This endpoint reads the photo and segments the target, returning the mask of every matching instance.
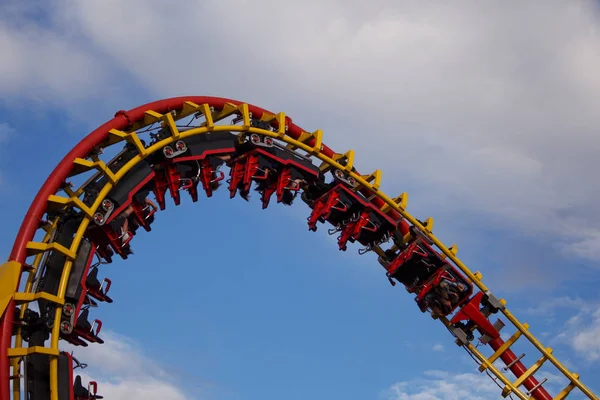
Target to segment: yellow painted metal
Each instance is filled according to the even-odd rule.
[[[345,154],[337,153],[333,155],[333,159],[322,155],[322,153],[317,154],[318,158],[322,160],[320,167],[321,172],[325,173],[333,169],[338,169],[342,171],[347,171],[349,174],[352,170],[354,165],[354,156],[355,154],[353,150],[348,150]],[[368,182],[361,178],[361,181],[357,182],[360,184],[366,182],[361,186],[369,187]],[[351,176],[357,177],[356,173],[352,173]]]
[[[49,371],[50,373],[50,380],[51,400],[58,400],[58,358],[56,357],[50,359]],[[58,356],[59,331],[62,312],[62,307],[57,306],[55,313],[54,323],[51,334],[50,340],[51,344],[50,348],[56,351]],[[65,263],[57,292],[57,297],[64,299],[65,294],[72,265],[73,265],[73,260],[69,260]],[[70,249],[75,252],[76,252],[79,247],[80,243],[89,224],[90,219],[84,218],[73,238],[72,244]],[[107,183],[105,187],[112,184]]]
[[[553,398],[553,400],[562,400],[567,397],[569,393],[570,393],[574,390],[576,386],[574,382],[570,382],[567,387],[561,391],[558,395]],[[579,379],[579,375],[573,372],[573,376]]]
[[[319,129],[312,133],[303,132],[299,138],[298,137],[298,142],[305,143],[309,142],[310,140],[315,139],[315,142],[310,151],[306,152],[309,154],[314,155],[318,153],[322,150],[322,137],[323,135],[322,130]],[[286,146],[287,149],[292,150],[296,150],[297,148],[292,142]]]
[[[58,356],[59,352],[58,348],[51,348],[40,346],[34,346],[26,348],[21,347],[17,348],[8,348],[8,355],[10,358],[21,357],[34,354],[43,354],[53,356]]]
[[[277,124],[278,122],[277,138],[283,138],[285,135],[288,127],[287,126],[286,122],[285,113],[281,112],[277,114],[276,113]]]
[[[305,143],[310,140],[312,136],[310,133],[306,132],[302,132],[299,138],[298,139],[299,142],[304,143]],[[292,150],[293,151],[297,149],[297,147],[292,144],[287,144],[286,147],[288,150]]]
[[[322,149],[322,140],[323,134],[322,130],[318,129],[316,131],[312,133],[312,137],[314,137],[315,141],[314,145],[309,153],[314,155],[319,153]]]
[[[264,112],[260,119],[260,121],[266,122],[270,123],[276,119],[276,115],[268,112]]]
[[[448,248],[451,253],[455,256],[457,255],[458,249],[457,244],[453,244]],[[448,257],[444,254],[441,254],[441,255],[443,259],[447,258]]]
[[[31,268],[24,289],[25,293],[30,294],[40,265],[44,254],[43,253],[36,255],[31,265]],[[46,233],[42,241],[44,243],[48,243],[52,237],[53,233],[56,228],[57,223],[59,219],[56,218],[53,223],[49,224],[49,228],[45,229]],[[21,396],[21,381],[18,379],[13,380],[13,400],[20,400]],[[15,376],[20,376],[20,358],[16,357],[11,359],[12,375]],[[14,347],[18,348],[22,347],[23,339],[21,335],[21,326],[17,325]],[[21,304],[19,316],[22,320],[28,307],[28,303]]]
[[[526,400],[529,398],[511,383],[508,378],[498,370],[498,368],[488,361],[484,355],[471,344],[468,344],[467,347],[470,353],[474,355],[478,359],[481,364],[486,366],[487,369],[495,375],[497,379],[498,379],[508,387],[510,388],[512,393],[522,400]]]
[[[201,113],[203,114],[205,118],[205,122],[200,126],[205,127],[209,130],[212,130],[214,127],[214,123],[211,109],[210,105],[205,103],[200,106]]]
[[[393,200],[379,190],[379,180],[356,174],[353,170],[354,154],[352,150],[344,154],[337,154],[330,158],[321,153],[322,133],[319,129],[312,135],[317,139],[314,147],[306,144],[310,139],[309,135],[302,135],[297,141],[286,135],[286,119],[284,113],[262,115],[261,120],[269,122],[276,118],[279,126],[276,132],[249,126],[247,119],[247,105],[236,106],[235,110],[228,106],[215,115],[208,104],[197,105],[187,101],[176,117],[180,118],[198,112],[204,115],[205,119],[201,126],[180,133],[180,139],[213,131],[223,131],[251,133],[257,133],[279,139],[291,148],[305,151],[321,161],[322,170],[339,169],[345,171],[356,180],[358,184],[370,190],[385,203],[381,210],[386,212],[393,208],[409,223],[425,234],[444,256],[450,260],[482,291],[489,291],[481,281],[482,277],[478,272],[472,273],[456,256],[456,246],[447,249],[432,233],[433,220],[429,219],[422,224],[406,211],[408,196],[404,193]],[[111,130],[106,146],[125,140],[135,145],[140,155],[133,158],[114,175],[114,181],[105,183],[94,203],[89,209],[95,212],[101,202],[112,188],[133,166],[152,153],[173,142],[174,137],[167,138],[147,148],[142,145],[136,133]],[[53,249],[68,255],[68,260],[65,264],[57,297],[63,298],[72,263],[82,237],[90,221],[87,216],[77,231],[70,249],[57,247],[55,243],[44,244],[31,242],[28,246],[28,255],[33,255]],[[527,331],[526,324],[521,324],[506,308],[501,311],[521,334],[525,337],[562,373],[571,381],[571,385],[578,388],[591,399],[598,399],[579,380],[578,375],[570,373],[557,359],[548,352],[535,337]],[[514,394],[521,399],[528,398],[491,363],[500,356],[487,358],[477,349],[469,343],[466,348],[482,364],[483,370],[487,369]],[[57,358],[52,358],[50,364],[51,400],[57,400]],[[57,355],[61,308],[58,306],[51,338],[51,348]],[[244,125],[215,125],[215,122],[235,112],[244,118]],[[73,167],[90,167],[80,162]],[[175,120],[170,113],[162,118]],[[67,205],[61,198],[58,203]],[[151,118],[158,117],[149,113]],[[505,347],[509,347],[514,341]]]
[[[120,142],[125,140],[128,134],[120,130],[112,129],[108,131],[108,140],[107,145],[109,146]]]
[[[181,110],[178,114],[178,118],[184,118],[190,116],[190,115],[198,113],[200,109],[200,106],[195,103],[190,101],[185,101]]]
[[[433,218],[432,217],[428,217],[425,221],[423,225],[424,230],[430,234],[431,234],[433,228],[434,222]]]
[[[50,224],[44,223],[43,223],[41,227],[42,230],[47,233],[52,231],[51,230],[52,228]]]
[[[526,379],[527,379],[540,369],[543,364],[547,359],[545,356],[543,356],[537,361],[515,381],[511,387],[506,386],[502,392],[503,397],[507,396],[516,388],[520,387]],[[550,354],[553,350],[549,348],[547,350]]]
[[[22,267],[23,266],[19,263],[12,261],[2,264],[0,268],[0,315],[3,315],[7,307],[14,295],[17,289]]]
[[[249,109],[248,105],[244,103],[245,104],[242,104],[238,107],[237,108],[240,112],[243,118],[243,127],[248,129],[251,125],[251,121]]]
[[[30,242],[26,245],[27,249],[27,256],[33,256],[44,252],[51,251],[56,251],[64,255],[69,259],[73,259],[76,257],[76,253],[55,242],[50,243]]]
[[[80,174],[87,172],[94,168],[94,162],[90,161],[84,159],[78,158],[73,161],[73,167],[68,176],[70,177],[79,175]]]
[[[161,122],[163,119],[164,115],[156,112],[152,110],[146,110],[144,114],[144,120],[143,124],[146,125],[151,125],[157,122]]]
[[[22,292],[16,292],[14,296],[15,302],[18,305],[25,303],[27,303],[41,299],[44,299],[55,303],[60,305],[64,305],[64,298],[59,297],[45,292],[30,293]]]
[[[169,129],[171,133],[171,134],[175,140],[179,139],[180,133],[179,129],[177,127],[174,119],[171,113],[167,113],[164,117],[164,122]]]
[[[353,150],[349,150],[345,153],[344,153],[343,157],[346,161],[344,168],[347,172],[351,172],[354,166],[354,163],[355,153]],[[365,181],[367,184],[369,183]]]
[[[381,184],[381,170],[377,170],[372,173],[373,174],[367,175],[363,175],[361,176],[364,180],[372,185],[372,189],[374,189],[374,191],[378,191]]]
[[[116,178],[114,174],[102,160],[95,161],[91,161],[79,158],[76,158],[73,163],[75,165],[74,170],[78,173],[72,173],[68,176],[73,176],[95,169],[100,172],[104,174],[111,183],[116,184]]]
[[[140,154],[140,155],[145,156],[147,153],[144,145],[141,141],[138,136],[135,132],[131,132],[133,133],[128,134],[126,138],[125,139],[128,143],[133,144]]]
[[[539,351],[566,377],[572,382],[587,396],[592,399],[599,399],[590,390],[577,379],[573,375],[568,369],[546,350],[539,340],[536,339],[528,330],[524,329],[522,324],[505,308],[501,311],[513,325],[519,329],[522,333],[537,349]]]
[[[67,198],[60,196],[55,195],[51,195],[48,199],[48,211],[56,211],[70,205],[74,206],[78,208],[84,212],[89,218],[93,217],[93,213],[90,208],[83,203],[78,197],[74,196]]]
[[[506,350],[510,347],[521,337],[522,333],[521,331],[517,330],[502,346],[495,351],[493,355],[488,358],[488,361],[491,363],[495,362]],[[479,366],[479,371],[482,372],[487,368],[483,365]],[[528,324],[523,324],[524,327],[528,328]]]
[[[179,131],[177,127],[172,113],[162,114],[156,112],[151,110],[149,110],[144,113],[144,125],[151,125],[155,123],[160,122],[162,127],[166,126],[169,130],[174,138],[177,139],[179,138]],[[134,132],[127,134],[132,137],[130,140],[133,141],[136,139],[133,138]],[[127,140],[128,136],[124,136],[125,140]],[[141,151],[140,154],[144,154]]]
[[[239,109],[237,105],[229,102],[225,102],[223,109],[218,112],[214,113],[212,117],[214,121],[219,121],[237,113]],[[247,105],[246,103],[246,107],[247,109]]]
[[[402,193],[401,195],[397,197],[392,200],[395,205],[403,209],[405,209],[407,205],[408,199],[408,194],[406,193]],[[387,213],[394,207],[386,202],[381,209],[382,213]]]

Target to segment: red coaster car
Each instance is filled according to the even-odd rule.
[[[58,396],[59,400],[90,400],[103,399],[103,396],[97,395],[97,383],[94,381],[90,381],[87,388],[82,385],[82,380],[80,375],[76,375],[74,379],[73,371],[78,368],[84,368],[87,366],[81,363],[69,353],[62,352],[59,354],[58,367]]]
[[[472,284],[453,266],[441,257],[439,253],[435,251],[423,236],[417,235],[417,238],[403,248],[398,254],[388,253],[387,260],[380,260],[386,269],[388,278],[393,285],[395,285],[394,279],[404,284],[408,292],[417,294],[415,299],[423,313],[430,308],[434,318],[448,315],[469,300],[473,290]]]
[[[94,244],[84,239],[80,245],[77,256],[72,266],[65,294],[65,301],[61,318],[61,333],[63,338],[73,344],[87,346],[83,340],[102,343],[102,339],[97,337],[102,323],[97,319],[94,324],[99,328],[94,332],[93,327],[87,320],[88,308],[97,306],[96,301],[112,303],[112,299],[107,295],[111,285],[110,279],[106,278],[101,282],[97,279],[98,269],[97,265],[91,265],[95,254]]]
[[[336,178],[330,185],[319,184],[308,190],[303,198],[313,209],[308,219],[309,230],[317,231],[317,222],[328,222],[336,228],[329,230],[330,234],[340,233],[338,240],[338,246],[344,252],[347,248],[347,242],[358,242],[366,247],[358,251],[361,255],[372,249],[374,245],[387,241],[397,229],[398,222],[384,213],[361,194],[351,189],[357,183],[349,179],[342,179],[339,173],[333,173]],[[324,192],[317,198],[319,190]]]
[[[275,193],[278,203],[291,204],[302,187],[313,183],[319,178],[320,170],[310,160],[284,148],[278,147],[270,137],[262,137],[256,134],[252,134],[247,142],[240,144],[237,148],[235,158],[229,162],[230,168],[229,190],[231,199],[240,191],[240,196],[247,200],[253,182],[257,183],[256,189],[261,195],[262,209],[268,208],[271,196]]]

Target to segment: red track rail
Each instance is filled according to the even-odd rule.
[[[107,139],[109,129],[126,130],[134,123],[143,119],[145,111],[150,110],[163,114],[175,110],[181,109],[185,101],[189,101],[199,104],[208,103],[216,109],[222,109],[227,102],[238,105],[243,102],[224,98],[201,96],[190,97],[178,97],[151,102],[126,112],[120,111],[116,113],[114,118],[93,131],[76,145],[61,161],[52,172],[42,186],[30,206],[17,235],[9,260],[24,264],[26,257],[26,245],[32,240],[46,210],[48,197],[56,193],[71,171],[74,158],[84,158],[96,147]],[[12,329],[14,317],[14,302],[11,300],[0,322],[0,398],[10,399],[10,366],[7,349],[11,347]],[[292,118],[286,117],[288,128],[286,134],[297,140],[305,130],[292,123]],[[250,111],[254,117],[261,118],[264,113],[275,114],[267,110],[252,105],[248,105]],[[520,361],[511,366],[511,371],[519,378],[527,369]],[[542,387],[535,391],[534,396],[537,400],[551,400],[552,398]],[[528,389],[536,386],[538,382],[533,376],[523,382]],[[322,154],[332,158],[335,152],[324,144]],[[408,231],[409,225],[403,219],[400,223],[400,229],[404,235]],[[371,202],[381,208],[385,203],[376,196]],[[393,219],[400,219],[401,215],[392,209],[388,213]],[[506,361],[510,362],[517,357],[506,352]],[[314,146],[314,138],[306,143]],[[274,121],[275,127],[278,122]]]

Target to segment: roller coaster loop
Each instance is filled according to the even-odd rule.
[[[307,224],[313,232],[323,223],[331,224],[340,250],[346,251],[348,242],[362,244],[359,254],[374,253],[392,286],[400,282],[414,298],[421,311],[440,321],[463,349],[476,361],[480,372],[486,372],[499,386],[503,397],[543,400],[567,398],[571,393],[580,393],[591,399],[599,399],[580,380],[578,375],[570,371],[508,309],[505,301],[494,296],[484,284],[480,272],[472,272],[457,257],[457,245],[447,247],[432,234],[433,218],[420,221],[407,212],[407,193],[391,198],[380,191],[381,171],[363,175],[354,168],[354,150],[339,154],[322,143],[322,131],[306,132],[283,113],[273,113],[252,105],[224,98],[192,96],[156,101],[128,111],[121,111],[78,143],[54,169],[37,194],[24,219],[7,262],[0,266],[0,399],[10,399],[50,400],[101,399],[95,381],[84,385],[74,370],[82,364],[71,354],[59,350],[59,339],[81,346],[104,343],[100,336],[102,321],[89,319],[90,309],[103,302],[110,303],[110,278],[98,279],[100,265],[112,262],[113,255],[128,259],[137,228],[150,230],[157,211],[166,209],[166,192],[177,206],[186,191],[195,202],[203,190],[208,198],[222,185],[234,196],[247,197],[252,184],[260,194],[264,209],[274,194],[278,203],[292,204],[297,195],[312,209]],[[544,385],[548,379],[538,380],[535,375],[544,364],[569,383],[553,397]],[[517,357],[512,348],[518,338],[540,358],[527,368],[523,355]],[[502,329],[513,332],[505,342],[499,333]],[[120,151],[109,160],[107,155],[116,149]],[[503,317],[492,323],[492,313]],[[220,167],[228,168],[228,180]],[[147,196],[154,193],[155,203]]]

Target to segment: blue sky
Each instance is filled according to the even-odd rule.
[[[192,94],[231,97],[288,114],[305,130],[323,129],[326,143],[340,152],[355,148],[359,171],[383,170],[383,189],[390,195],[409,192],[409,210],[419,218],[435,217],[434,231],[446,244],[459,243],[459,256],[471,269],[483,271],[485,282],[568,364],[590,385],[600,372],[600,315],[597,311],[600,249],[600,212],[592,172],[598,168],[599,118],[592,105],[600,101],[600,83],[594,71],[600,66],[598,20],[587,2],[568,8],[555,4],[511,10],[490,6],[450,9],[381,2],[368,11],[359,4],[332,1],[281,5],[281,18],[271,26],[251,24],[262,16],[255,10],[272,7],[267,0],[248,9],[241,0],[229,9],[214,1],[181,10],[154,0],[143,7],[136,1],[106,3],[58,1],[50,11],[41,1],[37,12],[25,12],[17,2],[7,1],[5,17],[0,17],[0,44],[10,50],[0,69],[0,216],[5,227],[0,231],[0,254],[7,255],[28,205],[52,168],[76,142],[119,110],[169,96]],[[498,399],[500,390],[476,373],[476,367],[439,324],[424,316],[402,289],[391,287],[373,256],[358,256],[355,246],[341,254],[323,228],[317,234],[306,230],[307,207],[299,203],[290,209],[275,205],[262,212],[256,198],[248,204],[219,190],[213,198],[171,206],[158,215],[151,234],[142,233],[133,244],[135,256],[108,266],[102,271],[113,280],[113,303],[93,311],[103,322],[107,344],[80,351],[106,398],[147,398],[246,399],[312,398],[381,399]],[[302,36],[293,25],[295,17],[306,21]],[[200,39],[184,43],[182,37]]]

